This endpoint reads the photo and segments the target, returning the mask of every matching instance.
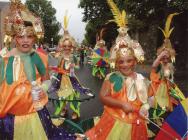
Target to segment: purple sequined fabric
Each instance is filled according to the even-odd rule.
[[[61,82],[62,74],[58,74],[56,77],[55,75],[56,79],[52,79],[52,84],[50,88],[48,89],[48,93],[53,94],[55,94],[58,90],[60,88]]]
[[[79,83],[78,79],[74,76],[69,76],[72,86],[75,92],[77,92],[81,94],[88,95],[86,94],[90,94],[90,96],[92,95],[92,91],[90,89],[86,88],[85,88]],[[58,90],[60,87],[62,74],[58,74],[56,77],[56,79],[53,79],[52,84],[53,85],[49,88],[48,93],[53,94],[55,94]]]
[[[62,128],[57,127],[53,125],[51,120],[50,115],[47,109],[45,108],[41,109],[43,110],[38,111],[38,114],[43,126],[47,136],[49,140],[75,140],[76,138],[77,137],[73,134],[69,133],[65,130]]]
[[[74,90],[82,94],[85,94],[92,93],[92,91],[90,89],[82,87],[82,86],[79,82],[76,77],[70,77],[70,80],[72,84]]]
[[[44,107],[42,110],[38,111],[38,114],[41,121],[42,125],[49,140],[75,140],[76,138],[76,136],[75,135],[68,132],[62,128],[57,127],[54,125],[52,123],[50,115],[47,109]],[[12,115],[7,115],[6,117],[2,118],[0,118],[0,140],[13,140],[14,132],[14,116]]]
[[[0,140],[13,140],[14,128],[14,116],[12,115],[7,115],[6,117],[2,118],[0,118]]]

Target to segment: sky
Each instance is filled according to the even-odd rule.
[[[82,20],[83,14],[82,16],[83,9],[78,8],[78,5],[80,0],[49,0],[52,1],[52,5],[56,10],[56,17],[59,22],[63,25],[63,19],[66,10],[68,11],[68,15],[70,16],[69,22],[68,29],[70,33],[78,42],[82,42],[83,38],[84,40],[85,29],[86,23],[83,23]],[[63,28],[60,32],[60,34],[63,34]],[[10,1],[8,0],[0,0],[1,1]],[[23,4],[25,1],[26,0],[22,0]]]

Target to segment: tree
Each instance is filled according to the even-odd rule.
[[[167,15],[174,12],[183,12],[174,18],[172,23],[175,29],[171,37],[172,43],[174,45],[178,55],[178,60],[176,64],[181,65],[181,69],[186,62],[180,62],[185,59],[187,51],[186,48],[186,37],[188,36],[186,30],[188,23],[187,19],[188,15],[188,3],[184,0],[114,0],[120,10],[125,9],[128,16],[128,22],[129,32],[132,38],[138,39],[140,43],[143,47],[146,52],[146,56],[147,60],[153,61],[155,57],[156,49],[158,47],[162,44],[163,40],[163,36],[160,30],[158,30],[158,27],[164,27]],[[104,26],[107,21],[113,18],[106,1],[96,0],[95,1],[91,0],[80,0],[80,7],[84,9],[83,15],[84,13],[83,21],[88,23],[86,30],[86,39],[89,43],[93,44],[94,38],[98,27]],[[106,34],[111,41],[115,39],[114,37],[116,33],[117,26],[112,28],[109,26],[108,30],[112,33],[111,36],[107,32]]]
[[[86,27],[86,31],[85,38],[88,43],[92,45],[94,45],[96,42],[96,34],[100,32],[100,31],[104,26],[107,22],[110,17],[112,17],[111,12],[110,14],[110,9],[109,9],[107,4],[106,1],[96,0],[95,1],[89,0],[81,0],[79,6],[80,7],[84,9],[84,13],[83,21],[88,23]]]
[[[27,0],[26,3],[26,5],[30,11],[31,11],[40,17],[42,17],[41,18],[43,22],[45,32],[44,37],[44,42],[46,42],[50,44],[52,43],[51,38],[53,38],[53,43],[56,44],[60,38],[60,36],[58,34],[60,30],[61,26],[61,25],[57,20],[55,16],[56,12],[56,9],[52,7],[52,5],[50,1],[46,0]]]

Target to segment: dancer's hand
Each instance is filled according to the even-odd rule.
[[[123,103],[122,106],[122,110],[126,113],[128,113],[133,112],[133,108],[131,104],[129,103]]]
[[[148,109],[147,109],[143,107],[141,107],[139,111],[139,115],[144,119],[148,118],[149,116],[149,114]]]
[[[161,61],[163,61],[163,58],[167,57],[168,59],[169,55],[169,52],[165,50],[162,52],[161,52],[157,58],[157,60],[156,58],[154,62],[153,63],[152,68],[155,68],[153,69],[157,68]]]
[[[45,92],[41,90],[40,94],[39,95],[39,99],[41,100],[45,98],[47,96]]]
[[[74,68],[75,66],[75,64],[71,63],[70,66],[70,68]]]
[[[78,140],[83,140],[87,137],[86,136],[82,134],[77,133],[75,134],[77,138],[75,139]]]
[[[160,60],[164,58],[165,56],[168,57],[169,56],[169,52],[165,50],[162,52],[161,53],[158,57]]]
[[[153,96],[148,98],[148,103],[150,107],[154,107],[155,105],[155,97]]]

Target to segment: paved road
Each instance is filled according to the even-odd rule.
[[[81,116],[83,119],[88,118],[95,116],[101,115],[103,108],[102,104],[99,99],[99,92],[102,85],[103,80],[99,80],[99,79],[92,76],[91,73],[91,67],[89,66],[83,66],[76,72],[78,77],[80,81],[80,83],[86,87],[90,88],[95,94],[95,98],[88,101],[82,103],[81,106]]]

